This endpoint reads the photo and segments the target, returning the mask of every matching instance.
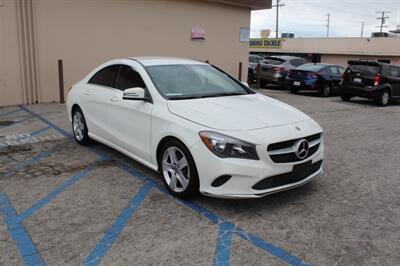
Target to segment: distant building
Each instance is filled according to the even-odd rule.
[[[331,63],[346,66],[348,60],[356,60],[360,59],[379,60],[396,64],[400,64],[400,38],[386,37],[380,38],[304,38],[264,39],[256,38],[250,40],[250,53],[254,54],[273,55],[294,55],[303,57],[313,62]]]

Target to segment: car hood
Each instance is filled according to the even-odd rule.
[[[250,130],[283,125],[300,122],[311,118],[295,108],[269,97],[259,94],[251,94],[252,95],[218,97],[198,99],[178,100],[168,101],[167,104],[170,112],[185,119],[212,129],[235,131]]]

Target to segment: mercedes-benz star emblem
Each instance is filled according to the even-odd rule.
[[[309,150],[309,145],[307,140],[306,139],[302,139],[297,142],[295,146],[296,150],[295,155],[301,160],[307,157]]]

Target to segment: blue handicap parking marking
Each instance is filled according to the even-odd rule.
[[[114,242],[118,237],[132,216],[144,200],[154,186],[151,182],[146,182],[129,203],[127,207],[123,211],[117,218],[110,229],[106,232],[102,238],[95,247],[85,259],[84,261],[84,265],[91,265],[89,266],[99,265],[101,261],[108,251]]]
[[[247,232],[239,227],[235,226],[232,222],[208,210],[192,201],[188,200],[177,199],[170,195],[166,189],[162,184],[147,176],[138,170],[118,160],[117,162],[118,167],[128,173],[132,176],[145,182],[145,184],[133,198],[119,216],[115,220],[111,227],[104,235],[85,258],[84,264],[89,265],[98,265],[107,253],[114,242],[118,237],[134,213],[140,206],[143,201],[148,195],[151,189],[154,187],[183,205],[215,224],[218,228],[218,236],[215,247],[214,261],[214,265],[230,265],[231,250],[232,242],[232,236],[235,235],[270,254],[291,265],[308,265],[299,258],[293,255],[288,251],[262,239],[261,237]],[[54,199],[61,193],[71,187],[82,178],[95,168],[94,164],[73,176],[43,198],[24,211],[18,216],[7,199],[4,194],[0,194],[1,213],[5,216],[8,230],[14,235],[17,246],[24,259],[26,265],[34,265],[33,262],[43,266],[43,262],[35,246],[28,234],[21,224],[23,220],[29,217]],[[25,107],[20,105],[20,108],[46,124],[49,128],[53,128],[67,138],[73,138],[70,133]],[[111,158],[108,154],[94,147],[89,147],[89,150],[93,152],[99,157],[99,161],[105,160]],[[28,253],[38,254],[34,257],[27,255]],[[12,231],[14,226],[16,226],[15,231]],[[32,257],[32,261],[28,259]]]
[[[7,227],[8,231],[15,242],[18,248],[25,265],[45,265],[36,247],[31,238],[26,230],[23,226],[21,222],[15,222],[16,214],[15,208],[14,208],[9,200],[6,195],[0,192],[0,214],[4,217]]]

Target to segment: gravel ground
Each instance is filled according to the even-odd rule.
[[[160,176],[119,153],[97,143],[88,148],[79,146],[67,136],[70,130],[64,106],[57,104],[41,104],[27,107],[33,114],[15,107],[0,108],[0,149],[0,265],[33,264],[38,261],[51,265],[79,265],[95,261],[105,265],[209,265],[213,263],[223,265],[274,265],[295,264],[299,262],[316,265],[400,265],[400,103],[383,108],[376,107],[373,102],[357,98],[345,103],[337,97],[322,98],[310,93],[294,95],[275,87],[270,87],[260,92],[295,106],[316,120],[324,128],[326,149],[323,174],[303,187],[254,200],[228,200],[199,197],[190,202],[177,201],[162,189]],[[226,225],[241,229],[242,234],[224,229]],[[14,139],[14,145],[6,148],[4,143]],[[38,114],[46,120],[40,120],[34,114]]]

